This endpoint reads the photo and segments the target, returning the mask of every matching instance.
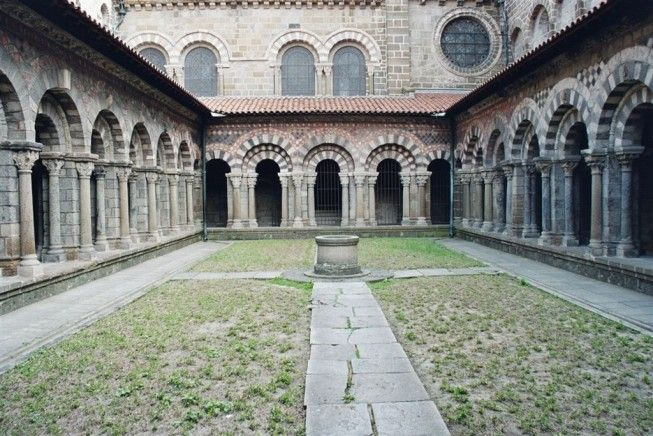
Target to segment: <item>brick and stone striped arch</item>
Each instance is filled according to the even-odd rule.
[[[93,130],[93,137],[98,133],[103,137],[103,139],[105,149],[104,151],[105,159],[113,159],[114,161],[125,162],[129,161],[128,152],[125,146],[123,138],[123,131],[119,121],[114,113],[106,109],[99,112],[94,123]],[[104,139],[105,136],[108,136],[107,140]],[[110,151],[106,147],[111,147]],[[92,140],[92,147],[94,137]]]
[[[234,149],[239,156],[245,156],[258,146],[271,144],[280,147],[288,155],[292,154],[293,146],[292,140],[287,137],[284,132],[274,130],[267,129],[253,132],[248,132],[237,139],[234,144]]]
[[[539,118],[539,110],[536,103],[533,99],[525,98],[514,110],[511,118],[509,139],[505,144],[509,145],[510,149],[506,150],[506,159],[519,159],[522,157],[524,150],[523,148],[527,137],[529,138],[537,132],[537,125]]]
[[[365,164],[365,171],[376,171],[377,168],[380,162],[386,159],[394,159],[399,163],[402,171],[414,171],[416,168],[416,161],[414,155],[404,146],[397,144],[384,144],[374,149],[367,158]]]
[[[364,49],[363,52],[366,56],[368,62],[376,64],[380,63],[382,58],[380,48],[374,39],[367,33],[357,29],[341,29],[329,35],[326,39],[324,44],[326,52],[331,58],[333,55],[333,51],[344,43],[351,42]]]
[[[407,150],[414,157],[415,161],[414,165],[418,165],[417,157],[423,155],[426,147],[420,139],[415,136],[404,131],[400,133],[386,133],[378,135],[371,135],[360,142],[365,145],[354,149],[357,154],[354,158],[358,163],[366,162],[372,152],[382,146],[390,144],[395,144],[400,146]]]
[[[228,67],[231,56],[230,51],[225,41],[220,37],[214,33],[207,30],[198,30],[187,34],[177,40],[171,53],[171,63],[183,65],[183,60],[182,55],[194,46],[210,46],[216,54],[221,67]]]
[[[340,146],[335,144],[321,144],[310,150],[305,156],[303,163],[304,170],[308,172],[315,172],[318,164],[322,161],[328,159],[334,160],[338,165],[341,172],[353,173],[355,170],[355,165],[353,159],[347,150]]]
[[[17,92],[11,80],[0,69],[0,102],[2,110],[0,114],[0,138],[6,138],[10,140],[26,140],[25,120],[21,103]]]
[[[560,124],[567,111],[573,109],[577,110],[580,114],[581,118],[586,121],[590,119],[591,114],[588,102],[590,97],[590,92],[583,84],[572,78],[568,78],[558,83],[551,91],[545,107],[544,115],[538,131],[537,130],[538,137],[544,139],[543,149],[549,151],[556,149],[556,141]]]
[[[270,64],[277,64],[280,60],[280,54],[283,48],[291,44],[303,44],[313,49],[317,55],[315,62],[328,62],[328,52],[319,36],[314,33],[304,30],[291,30],[286,32],[285,32],[275,38],[267,49],[266,56]]]
[[[154,151],[152,147],[150,134],[142,121],[135,124],[135,125],[132,131],[130,142],[129,153],[132,164],[139,166],[143,166],[152,167],[156,166]]]
[[[161,33],[150,31],[148,32],[142,32],[138,33],[128,40],[127,44],[135,49],[137,52],[145,48],[150,47],[155,48],[161,51],[169,62],[172,54],[175,50],[173,42]]]
[[[280,171],[292,171],[292,163],[289,155],[286,150],[279,146],[274,144],[262,144],[254,147],[245,154],[242,164],[242,171],[251,172],[255,172],[258,163],[266,159],[272,160],[278,164]]]
[[[490,132],[488,136],[488,141],[484,158],[484,167],[493,167],[499,165],[500,159],[497,155],[498,148],[500,144],[504,143],[503,138],[503,132],[498,128],[496,128]]]
[[[193,162],[191,153],[189,145],[186,141],[182,141],[179,146],[178,161],[181,170],[186,171],[191,171],[193,168]]]
[[[84,138],[84,133],[81,121],[81,117],[76,104],[68,93],[63,90],[56,90],[52,89],[45,92],[41,102],[45,97],[54,105],[58,106],[57,111],[63,115],[63,130],[60,134],[60,140],[64,142],[63,149],[69,152],[82,154],[90,152],[90,141],[86,144]]]
[[[449,150],[440,149],[438,150],[434,150],[430,151],[423,156],[424,161],[426,168],[433,160],[443,160],[450,161],[450,155]]]
[[[176,169],[176,158],[173,144],[169,135],[164,131],[159,137],[157,148],[156,165],[164,169]]]
[[[211,150],[207,150],[205,156],[207,161],[215,159],[220,159],[227,163],[230,168],[237,166],[235,162],[235,157],[229,152],[224,150],[218,149]]]
[[[36,116],[35,125],[35,141],[42,143],[44,147],[43,151],[48,152],[58,152],[63,153],[72,151],[68,148],[70,144],[69,135],[65,114],[63,110],[51,94],[45,94],[39,104]]]
[[[346,149],[354,149],[354,145],[353,142],[347,133],[343,131],[335,131],[310,137],[310,139],[305,143],[300,145],[297,149],[297,155],[301,156],[305,156],[316,147],[325,144],[334,144]]]
[[[649,87],[641,86],[633,91],[623,99],[621,104],[615,117],[614,128],[614,148],[617,150],[630,146],[641,146],[641,136],[636,134],[636,130],[640,120],[641,112],[635,109],[653,105],[653,92]]]
[[[567,140],[568,140],[569,134],[573,126],[580,124],[582,124],[584,129],[586,129],[586,125],[582,115],[574,108],[572,108],[566,112],[562,120],[556,133],[555,148],[556,153],[559,157],[572,156],[578,155],[580,150],[571,150]],[[577,144],[574,141],[573,144]]]
[[[464,162],[462,163],[475,166],[482,166],[483,162],[483,143],[482,130],[477,125],[473,125],[467,130],[463,139],[464,155]]]
[[[615,55],[608,61],[601,77],[597,80],[599,84],[595,99],[596,107],[602,109],[594,111],[600,115],[590,121],[589,132],[596,132],[595,148],[611,149],[615,141],[615,129],[619,122],[625,123],[624,114],[618,110],[626,97],[640,87],[647,87],[653,90],[653,64],[648,60],[653,59],[653,48],[645,46],[635,46],[623,50]]]

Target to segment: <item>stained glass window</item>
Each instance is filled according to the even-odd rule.
[[[354,47],[348,46],[340,49],[335,53],[333,61],[333,94],[337,96],[354,96],[366,94],[366,69],[364,56],[360,50]]]
[[[164,54],[159,50],[155,48],[145,48],[140,51],[140,55],[151,63],[158,69],[162,72],[165,72],[165,68],[166,60]]]
[[[488,57],[490,50],[490,41],[488,33],[484,26],[476,19],[469,17],[464,17],[455,19],[446,25],[441,36],[441,44],[442,50],[447,59],[457,66],[464,68],[472,68],[481,65]]]
[[[315,95],[315,74],[314,57],[308,49],[298,46],[289,49],[283,54],[281,71],[282,79],[282,95],[294,96]]]
[[[217,70],[217,66],[218,60],[215,54],[210,49],[203,47],[198,47],[193,49],[186,55],[184,65],[184,70],[185,88],[191,93],[197,96],[213,96],[217,95],[217,83],[218,79]]]

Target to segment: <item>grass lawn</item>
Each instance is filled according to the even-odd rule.
[[[43,350],[0,377],[0,433],[40,434],[46,432],[65,434],[74,433],[133,433],[146,432],[169,433],[240,434],[250,432],[274,434],[304,434],[304,417],[303,405],[304,377],[309,351],[309,288],[304,284],[302,289],[283,286],[291,282],[218,281],[192,282],[174,281],[159,287],[135,302],[78,333],[52,348]]]
[[[383,282],[372,285],[375,294],[422,380],[453,434],[475,435],[482,434],[652,434],[653,427],[653,340],[585,310],[505,276],[469,276],[419,279]]]
[[[315,245],[313,239],[307,240],[276,240],[236,241],[229,247],[213,255],[195,266],[192,271],[210,272],[215,271],[250,271],[265,270],[269,271],[308,268],[313,265]],[[362,267],[396,270],[414,268],[455,268],[481,265],[480,263],[460,253],[448,249],[429,238],[361,238],[359,245],[359,261]]]

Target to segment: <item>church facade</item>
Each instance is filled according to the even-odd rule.
[[[515,251],[597,265],[613,260],[650,255],[653,251],[653,181],[647,168],[653,161],[653,11],[645,0],[462,1],[354,0],[346,2],[202,1],[146,1],[82,2],[78,7],[64,0],[50,2],[1,0],[0,5],[0,86],[3,110],[0,125],[0,263],[4,275],[39,276],[47,263],[94,259],[104,251],[134,250],[198,232],[202,227],[238,229],[265,228],[453,226],[461,236]]]

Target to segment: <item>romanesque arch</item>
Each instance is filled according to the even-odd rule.
[[[256,171],[257,165],[262,161],[268,159],[274,161],[278,166],[280,171],[292,172],[292,163],[289,155],[284,148],[274,144],[261,144],[253,147],[244,155],[242,163],[243,172],[247,171],[252,173]]]
[[[10,140],[22,140],[26,139],[25,132],[25,121],[22,106],[18,95],[14,86],[8,77],[0,69],[0,102],[2,109],[0,116],[0,138],[6,138]]]
[[[289,30],[276,37],[271,43],[266,52],[266,57],[271,65],[277,64],[284,48],[294,44],[297,44],[312,48],[316,55],[315,62],[327,62],[328,58],[328,52],[319,36],[315,33],[304,30]]]
[[[124,162],[128,161],[127,151],[124,146],[122,129],[116,116],[110,111],[106,110],[102,110],[97,116],[93,125],[91,141],[91,152],[97,155],[102,159]]]
[[[368,62],[375,64],[380,63],[382,58],[381,53],[381,49],[374,39],[367,33],[358,29],[341,29],[330,34],[326,39],[324,43],[325,52],[331,57],[333,56],[333,51],[344,43],[353,43],[360,48],[362,48]]]
[[[174,147],[168,133],[164,132],[159,136],[157,147],[156,160],[156,166],[157,166],[163,169],[176,169],[176,157],[174,151]]]
[[[186,141],[182,141],[180,144],[177,162],[180,170],[185,171],[183,172],[188,172],[192,171],[192,158],[191,154],[190,149]]]
[[[171,52],[171,63],[178,64],[183,64],[183,55],[191,48],[195,46],[210,46],[217,55],[222,67],[227,67],[231,58],[231,53],[225,41],[219,35],[207,30],[198,30],[187,34],[177,40]]]
[[[375,171],[377,167],[383,160],[388,159],[394,160],[399,164],[401,171],[407,172],[410,170],[414,170],[416,166],[415,157],[408,148],[398,144],[385,144],[374,149],[368,156],[365,162],[365,167],[366,171]]]
[[[150,136],[145,126],[141,121],[134,126],[131,137],[129,156],[133,165],[140,166],[145,166],[152,167],[156,166],[155,156],[153,152],[151,143]]]
[[[320,161],[328,159],[335,161],[338,165],[341,171],[349,173],[354,173],[355,167],[353,159],[346,149],[336,144],[322,144],[311,149],[305,156],[303,163],[303,168],[309,172],[315,172]]]
[[[532,133],[537,132],[538,128],[537,123],[539,119],[539,111],[537,105],[533,99],[526,98],[517,106],[513,112],[510,123],[510,133],[508,142],[512,147],[506,152],[506,158],[513,159],[520,159],[522,151],[521,145],[523,144],[524,137],[532,128]]]

